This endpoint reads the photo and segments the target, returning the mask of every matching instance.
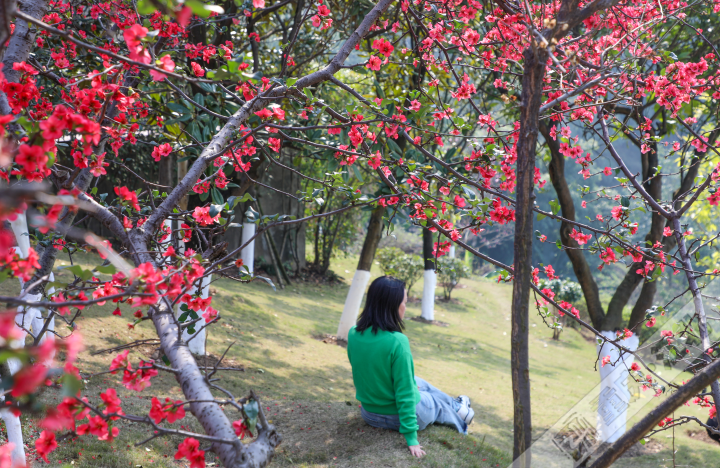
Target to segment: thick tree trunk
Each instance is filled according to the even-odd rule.
[[[532,432],[531,419],[528,336],[529,330],[529,307],[532,266],[532,242],[534,191],[534,175],[539,111],[548,54],[546,49],[527,48],[524,52],[524,68],[520,106],[520,128],[517,149],[517,188],[515,222],[514,255],[514,277],[512,298],[511,365],[514,408],[514,440],[513,451],[514,467],[519,468],[530,467],[531,459],[530,449]]]
[[[355,324],[365,290],[370,278],[370,272],[377,248],[381,238],[383,225],[382,220],[386,208],[382,206],[378,206],[372,212],[370,219],[366,236],[364,241],[357,268],[347,295],[343,311],[338,328],[337,334],[337,338],[343,340],[347,340],[349,329]]]
[[[434,240],[432,232],[427,228],[423,228],[423,249],[424,271],[424,279],[421,312],[422,318],[430,321],[434,320],[434,313],[435,293],[437,281],[436,266],[433,250],[433,244]]]
[[[640,295],[633,308],[628,325],[631,329],[643,322],[647,309],[652,306],[657,286],[656,282],[648,282],[640,275],[635,272],[644,267],[644,260],[631,265],[623,281],[616,291],[608,306],[605,322],[603,326],[603,330],[615,330],[621,328],[623,320],[623,311],[631,295],[640,283],[644,282]],[[642,179],[643,185],[648,194],[658,202],[662,195],[662,179],[661,175],[656,175],[658,164],[657,144],[653,143],[650,150],[642,155]],[[645,248],[652,248],[657,242],[662,240],[666,220],[661,214],[653,211],[651,219],[651,228],[645,238]],[[639,113],[636,118],[638,124],[641,119]],[[654,130],[650,129],[651,136],[655,136]]]
[[[599,290],[584,254],[575,240],[570,237],[572,226],[563,220],[560,229],[560,235],[561,241],[570,260],[577,279],[581,287],[591,321],[595,328],[600,328],[603,322],[605,314],[599,295]],[[550,137],[550,129],[541,121],[539,128],[551,153],[551,161],[549,165],[549,172],[550,178],[557,195],[563,218],[573,221],[575,220],[575,209],[572,197],[565,175],[565,157],[559,152],[559,143]]]
[[[35,40],[37,28],[30,28],[28,23],[24,20],[20,19],[15,19],[15,29],[3,56],[3,65],[2,72],[8,82],[18,83],[22,75],[22,71],[13,69],[13,64],[27,61],[32,48],[35,47]],[[18,10],[37,19],[42,19],[47,10],[47,2],[44,0],[25,0],[17,4]],[[6,96],[4,92],[0,91],[0,113],[7,115],[12,112]]]
[[[371,214],[367,232],[360,255],[357,269],[360,270],[370,271],[376,252],[377,248],[382,236],[383,218],[385,211],[385,207],[379,206],[373,210]]]

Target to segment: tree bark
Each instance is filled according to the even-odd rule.
[[[530,467],[531,459],[530,449],[532,432],[528,345],[530,288],[532,271],[532,241],[534,193],[534,175],[539,111],[541,100],[548,53],[546,49],[528,47],[524,52],[524,68],[520,106],[520,128],[517,146],[516,185],[517,194],[516,201],[514,249],[514,277],[512,299],[511,362],[512,384],[514,407],[514,423],[513,466],[517,468]]]
[[[433,252],[433,242],[434,244],[433,233],[428,229],[423,227],[422,234],[423,235],[422,242],[423,250],[424,270],[435,270],[436,266],[435,260]]]
[[[15,19],[15,29],[13,33],[3,56],[3,65],[2,72],[8,82],[18,83],[22,74],[20,70],[13,70],[13,64],[27,61],[32,48],[35,46],[36,28],[30,28],[30,26],[25,20],[19,19]],[[47,10],[47,2],[44,0],[26,0],[17,4],[18,10],[37,19],[42,19]],[[0,113],[7,115],[12,112],[5,93],[0,90]]]
[[[359,270],[370,271],[372,266],[376,251],[382,235],[382,221],[385,211],[385,207],[379,205],[371,213],[368,229],[360,255],[357,269]]]
[[[172,187],[174,182],[173,177],[173,166],[175,166],[175,156],[176,155],[172,154],[167,157],[161,158],[158,167],[158,184],[168,187]],[[161,192],[169,190],[161,188],[160,191]]]
[[[621,328],[623,319],[623,310],[633,292],[643,280],[643,276],[635,272],[639,269],[644,269],[644,261],[632,263],[621,284],[617,289],[608,306],[607,314],[602,329],[611,331]],[[650,282],[645,281],[639,297],[633,308],[629,322],[628,327],[633,328],[643,321],[646,310],[652,306],[657,286],[656,281]],[[657,153],[646,153],[647,161],[643,176],[643,184],[648,194],[657,201],[661,199],[662,181],[661,176],[653,177],[658,164]],[[653,211],[651,221],[651,228],[645,238],[645,247],[650,248],[662,239],[666,220],[661,214]]]
[[[367,232],[364,242],[357,268],[347,295],[337,333],[337,338],[343,340],[347,340],[349,329],[355,324],[366,286],[370,278],[370,272],[374,258],[382,233],[382,219],[385,212],[385,207],[378,205],[371,214]]]
[[[568,223],[563,221],[560,228],[560,237],[566,253],[571,262],[576,277],[581,287],[591,321],[594,327],[599,329],[603,322],[605,314],[599,295],[599,290],[584,254],[577,242],[569,236],[573,227]],[[562,217],[572,221],[576,220],[574,203],[565,175],[565,160],[559,149],[559,144],[550,137],[550,130],[542,121],[539,125],[539,131],[542,133],[551,155],[551,161],[549,165],[549,173],[552,184],[556,192],[561,209]]]

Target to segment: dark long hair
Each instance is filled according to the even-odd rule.
[[[404,324],[399,315],[399,307],[404,300],[405,288],[405,282],[390,276],[383,276],[374,280],[371,284],[368,291],[365,306],[356,325],[356,330],[361,333],[370,328],[375,335],[378,329],[390,332],[402,332],[404,328]]]

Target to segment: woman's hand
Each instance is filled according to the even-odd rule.
[[[409,449],[411,453],[414,457],[421,458],[426,455],[426,454],[421,445],[415,445],[413,446],[408,446]]]

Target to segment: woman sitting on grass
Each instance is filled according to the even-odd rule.
[[[356,397],[361,403],[361,415],[369,425],[398,431],[404,435],[411,454],[417,458],[426,455],[417,440],[417,431],[422,430],[432,423],[446,424],[456,428],[460,433],[467,434],[467,425],[472,422],[474,415],[468,396],[462,395],[455,399],[437,389],[424,380],[414,375],[414,365],[408,339],[403,333],[407,296],[404,282],[389,276],[382,276],[373,281],[368,291],[365,307],[356,326],[349,331],[347,352],[352,368],[353,379],[356,390]]]

